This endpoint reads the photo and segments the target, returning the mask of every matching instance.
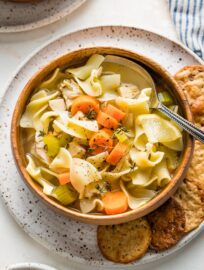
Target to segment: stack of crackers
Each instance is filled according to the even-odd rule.
[[[204,219],[204,145],[196,140],[193,158],[186,177],[174,196],[158,209],[147,216],[124,224],[116,225],[99,226],[97,232],[98,244],[103,256],[112,261],[119,263],[128,263],[141,258],[150,248],[159,251],[166,250],[174,245],[187,233],[198,227]],[[188,66],[183,68],[176,73],[175,78],[178,83],[185,93],[189,102],[194,118],[195,124],[204,130],[204,66],[197,66]]]

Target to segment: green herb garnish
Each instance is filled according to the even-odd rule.
[[[105,193],[109,191],[111,191],[111,184],[109,182],[105,181],[101,183],[96,185],[96,189],[101,193]]]
[[[93,148],[88,148],[87,151],[87,153],[91,154],[94,150]]]
[[[122,126],[121,126],[115,130],[113,136],[117,135],[115,134],[128,133],[128,129],[126,127]]]
[[[95,119],[95,118],[97,114],[94,110],[92,110],[85,114],[86,117],[91,120]]]
[[[126,134],[128,133],[128,131],[126,127],[122,126],[121,126],[115,130],[113,134],[113,138],[117,138],[121,143],[127,140],[128,138]]]

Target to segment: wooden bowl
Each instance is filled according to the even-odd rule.
[[[10,0],[11,2],[22,3],[33,3],[38,2],[43,0]]]
[[[58,67],[63,68],[85,62],[89,56],[96,53],[103,54],[109,54],[116,55],[128,58],[141,64],[146,66],[146,68],[150,69],[161,77],[169,87],[171,91],[178,103],[181,111],[185,118],[192,122],[192,115],[185,95],[171,75],[160,65],[152,60],[144,56],[128,50],[110,47],[95,47],[91,48],[81,49],[67,53],[52,61],[38,71],[28,82],[22,91],[19,97],[14,110],[11,127],[11,141],[13,153],[18,169],[28,187],[39,197],[41,201],[45,202],[49,207],[62,214],[85,223],[98,224],[104,225],[109,224],[117,224],[129,221],[144,216],[157,208],[161,205],[175,192],[186,173],[191,159],[194,143],[193,138],[184,132],[184,148],[180,164],[176,171],[172,180],[158,195],[144,205],[137,209],[131,210],[121,214],[113,215],[89,214],[84,214],[59,204],[59,203],[45,195],[42,191],[41,187],[30,177],[25,168],[26,166],[26,162],[24,150],[20,141],[20,131],[19,122],[30,96],[34,89],[54,71]]]

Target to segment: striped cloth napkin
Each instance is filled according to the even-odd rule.
[[[170,12],[177,31],[182,42],[204,60],[204,0],[168,0]]]

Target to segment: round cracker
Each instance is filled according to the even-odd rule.
[[[128,263],[140,258],[145,254],[150,244],[151,240],[151,230],[149,224],[145,218],[139,218],[139,219],[122,224],[114,225],[98,226],[97,234],[98,244],[103,256],[109,260],[113,261],[117,263]]]
[[[186,222],[185,227],[185,232],[188,232],[198,227],[203,220],[204,220],[204,191],[203,189],[198,182],[192,179],[184,179],[183,183],[181,185],[177,191],[174,195],[174,198],[181,204],[184,209]]]
[[[204,129],[204,66],[200,65],[193,65],[191,66],[187,66],[183,68],[176,73],[174,77],[185,93],[191,107],[193,113],[194,119],[195,124],[199,127],[203,129]]]
[[[170,200],[169,200],[163,205],[155,211],[148,215],[148,220],[150,224],[152,230],[152,234],[151,247],[152,248],[158,251],[164,250],[169,248],[176,244],[181,238],[182,237],[184,233],[185,223],[185,218],[184,211],[182,207],[176,200],[171,198]]]

